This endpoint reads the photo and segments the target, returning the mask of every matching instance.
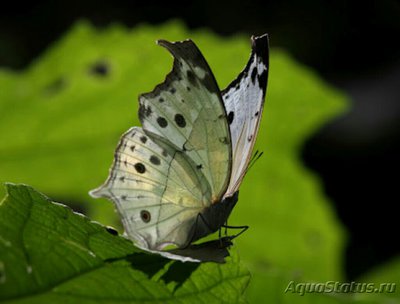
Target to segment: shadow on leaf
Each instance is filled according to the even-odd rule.
[[[178,261],[174,261],[168,270],[161,278],[165,283],[166,284],[174,283],[176,284],[173,289],[174,292],[183,284],[200,265],[200,263],[185,263]]]

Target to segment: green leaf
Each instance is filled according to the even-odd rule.
[[[135,302],[164,303],[192,303],[200,300],[205,302],[223,298],[229,303],[242,302],[242,294],[249,281],[249,273],[238,263],[236,255],[229,259],[227,264],[204,263],[183,263],[144,253],[134,247],[131,242],[112,233],[100,224],[90,221],[87,217],[73,212],[70,208],[52,201],[28,186],[7,184],[7,196],[0,205],[0,301],[7,300],[11,303],[105,303]]]

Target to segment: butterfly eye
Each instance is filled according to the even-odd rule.
[[[150,222],[151,218],[151,216],[150,212],[149,212],[146,210],[142,210],[140,214],[141,218],[143,221],[143,222],[147,223]]]

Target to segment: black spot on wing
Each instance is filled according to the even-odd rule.
[[[265,96],[267,83],[268,77],[268,71],[266,70],[264,70],[258,77],[259,86],[260,88],[263,92],[263,96]]]
[[[149,117],[151,115],[152,111],[151,106],[148,106],[146,109],[145,113],[146,117]]]
[[[160,160],[157,156],[153,155],[151,155],[150,160],[151,163],[155,165],[160,165]]]
[[[182,117],[184,116],[180,114],[176,114],[174,119],[175,119],[176,124],[180,127],[183,128],[186,126],[186,121],[184,117]]]
[[[163,98],[159,98],[159,102],[161,103],[165,101]]]
[[[157,123],[158,123],[160,127],[164,128],[167,127],[168,123],[166,119],[165,118],[160,116],[160,117],[157,118]]]
[[[151,218],[151,216],[150,212],[146,210],[142,210],[140,213],[140,216],[143,222],[147,223],[150,222]]]
[[[254,86],[256,78],[257,74],[257,69],[258,68],[254,67],[251,74],[251,80]]]
[[[165,157],[169,156],[168,155],[167,151],[163,149],[162,151],[162,155]]]
[[[141,135],[140,140],[142,143],[146,143],[147,141],[147,137],[146,136],[142,136]]]
[[[229,113],[227,117],[227,120],[229,124],[232,124],[234,117],[234,112],[233,111],[229,112]]]
[[[149,117],[152,113],[152,109],[150,105],[148,105],[146,106],[145,104],[141,103],[139,107],[139,118],[142,122],[145,117]]]
[[[240,88],[240,82],[237,82],[235,86],[235,90],[239,90]]]
[[[198,87],[198,83],[197,82],[196,77],[192,71],[190,70],[189,69],[186,73],[187,78],[188,80],[193,86]]]
[[[145,173],[146,169],[144,165],[141,163],[136,163],[134,166],[137,172],[141,174]]]

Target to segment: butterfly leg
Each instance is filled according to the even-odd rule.
[[[225,224],[218,229],[218,238],[220,241],[221,247],[222,245],[222,227],[226,228],[225,229],[224,233],[224,237],[227,237],[227,231],[226,224],[227,226],[227,222],[226,220]]]
[[[227,230],[225,227],[224,237],[222,237],[222,227],[226,226],[224,225],[220,227],[218,231],[219,231],[219,237],[218,237],[220,244],[221,249],[223,246],[224,241],[225,239],[229,239],[230,241],[230,237],[228,236],[227,235]]]
[[[240,232],[235,235],[229,237],[232,239],[236,238],[237,237],[246,231],[246,230],[250,227],[246,225],[244,226],[234,226],[224,225],[221,227],[224,227],[227,231],[228,227],[230,229],[243,229]]]

